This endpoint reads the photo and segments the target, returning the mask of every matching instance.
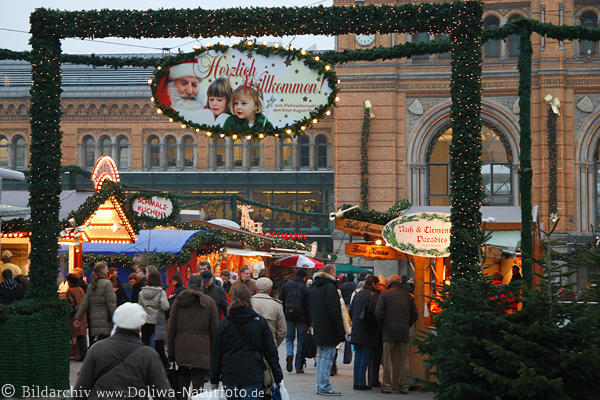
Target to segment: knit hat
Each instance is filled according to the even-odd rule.
[[[299,277],[303,278],[307,276],[307,274],[306,270],[302,268],[298,268],[295,275]]]
[[[143,308],[140,304],[127,302],[120,306],[116,309],[113,315],[113,321],[117,327],[124,329],[131,330],[136,330],[146,323],[147,315]]]
[[[2,253],[1,257],[2,261],[6,261],[6,260],[10,261],[10,260],[13,256],[12,252],[8,250],[6,250]]]
[[[266,292],[271,289],[273,284],[272,280],[266,277],[262,277],[256,280],[256,286],[258,291],[262,292]]]

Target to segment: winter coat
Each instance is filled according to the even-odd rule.
[[[186,287],[182,284],[177,284],[174,288],[169,298],[169,302],[171,306],[172,306],[178,294],[186,290]]]
[[[144,286],[141,291],[137,302],[142,305],[147,314],[146,324],[156,324],[157,316],[159,310],[165,311],[169,310],[169,304],[166,293],[161,287],[155,286]]]
[[[403,289],[402,284],[398,282],[392,282],[388,290],[384,291],[379,297],[376,307],[376,317],[382,329],[382,337],[384,342],[394,342],[409,343],[409,327],[416,322],[418,316],[413,297],[407,291]]]
[[[117,306],[119,306],[127,302],[129,302],[129,298],[124,288],[120,286],[120,283],[118,287],[114,287],[115,294],[117,299]]]
[[[135,331],[125,330],[118,328],[114,335],[93,345],[88,351],[80,370],[73,392],[79,396],[73,399],[108,399],[108,396],[99,397],[97,391],[104,390],[122,391],[122,398],[133,399],[148,399],[148,388],[155,389],[152,399],[168,399],[173,392],[168,390],[170,386],[163,366],[158,353],[152,348],[144,345]],[[142,345],[104,375],[99,376],[100,372],[106,369],[136,345]],[[88,397],[84,391],[92,390]]]
[[[87,322],[92,336],[103,335],[110,335],[113,325],[112,320],[112,316],[116,308],[116,298],[111,280],[103,278],[98,278],[95,290],[90,285],[74,318],[81,321],[84,314],[87,310],[89,319]]]
[[[339,297],[341,310],[343,324],[346,335],[351,333],[351,323],[347,306],[342,295],[341,290],[338,290]]]
[[[222,288],[218,286],[213,282],[208,288],[204,288],[204,293],[210,297],[216,302],[219,319],[227,315],[229,304],[226,293]]]
[[[9,304],[13,302],[24,298],[24,290],[22,286],[17,283],[14,279],[4,281],[0,282],[0,304]]]
[[[258,293],[251,298],[252,307],[255,311],[266,319],[274,339],[276,347],[278,347],[286,336],[287,332],[287,328],[282,304],[279,300],[275,300],[268,293]]]
[[[279,293],[279,300],[283,303],[284,311],[285,313],[285,303],[290,291],[294,287],[301,287],[301,294],[303,301],[304,314],[300,319],[286,317],[286,320],[289,320],[293,322],[301,322],[309,326],[311,322],[310,310],[309,289],[305,284],[302,278],[298,276],[294,276],[293,280],[287,282],[283,284]]]
[[[309,293],[310,305],[310,313],[313,329],[314,339],[316,346],[336,346],[341,342],[345,340],[345,332],[341,314],[340,299],[336,287],[336,278],[329,274],[322,271],[313,275],[314,284]]]
[[[366,285],[363,289],[355,295],[350,307],[350,314],[352,322],[351,343],[363,345],[375,346],[380,343],[380,335],[375,314],[379,292],[372,287]]]
[[[71,303],[71,305],[75,305],[79,309],[83,300],[85,293],[82,288],[77,286],[73,286],[68,289],[66,294],[68,299]],[[75,327],[73,323],[75,318],[72,315],[70,318],[70,335],[73,336],[87,335],[87,318],[84,313],[79,327]]]
[[[357,287],[357,283],[352,281],[348,281],[343,283],[340,287],[340,288],[345,304],[350,305],[351,301],[352,294]]]
[[[171,310],[168,325],[168,354],[174,356],[178,365],[209,370],[211,355],[211,345],[214,340],[218,322],[217,306],[213,299],[198,290],[192,289],[187,289],[178,294]]]
[[[212,384],[217,384],[220,380],[225,385],[236,386],[238,387],[264,383],[264,378],[262,356],[271,367],[275,383],[280,383],[283,378],[283,373],[279,362],[278,353],[270,330],[267,321],[250,307],[238,307],[230,310],[230,314],[219,323],[215,340],[214,339],[211,356],[210,379]]]
[[[131,293],[132,291],[131,298],[131,302],[134,303],[139,303],[139,295],[141,291],[144,286],[144,280],[141,281],[133,285],[132,286]]]
[[[154,339],[156,341],[166,341],[167,323],[167,319],[166,312],[161,310],[157,314],[157,318],[155,326]]]
[[[257,290],[256,283],[253,279],[249,279],[248,281],[242,281],[241,279],[236,281],[231,285],[231,290],[230,288],[229,294],[231,297],[232,290],[234,287],[240,284],[245,284],[248,288],[250,291],[251,295],[257,294]]]

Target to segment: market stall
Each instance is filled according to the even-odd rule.
[[[363,242],[355,242],[347,243],[345,248],[346,256],[361,257],[375,263],[379,260],[408,260],[413,271],[415,290],[415,303],[419,314],[416,329],[426,329],[432,325],[432,315],[438,311],[435,299],[442,284],[451,284],[452,279],[449,249],[451,228],[449,207],[409,207],[398,217],[382,223],[339,217],[335,221],[336,228],[351,235],[367,239]],[[513,270],[517,276],[521,269],[520,244],[521,224],[519,207],[482,207],[482,230],[490,237],[481,249],[483,270],[486,275],[502,274],[503,278],[502,283],[507,284],[513,279]],[[411,375],[426,379],[427,375],[423,362],[423,356],[413,347],[411,353],[410,367]],[[538,231],[533,230],[534,258],[541,254],[541,245]],[[539,265],[534,265],[534,272],[539,274],[543,272]],[[536,222],[537,208],[534,208],[533,222]]]

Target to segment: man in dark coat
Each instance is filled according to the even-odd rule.
[[[352,322],[351,342],[355,348],[354,373],[354,381],[353,388],[356,390],[368,390],[372,387],[366,384],[366,373],[369,363],[370,355],[380,343],[379,329],[376,318],[376,306],[379,293],[376,288],[378,280],[377,276],[369,275],[366,279],[363,289],[356,294],[353,299],[349,310]],[[378,376],[374,380],[378,380]],[[372,370],[369,375],[371,376]]]
[[[353,293],[357,286],[357,284],[354,280],[354,274],[351,272],[349,272],[346,277],[347,277],[347,281],[341,284],[340,289],[343,298],[345,303],[348,307],[350,306],[352,293]]]
[[[413,297],[402,287],[401,279],[397,274],[389,277],[390,287],[380,295],[376,307],[376,317],[382,329],[383,347],[383,383],[382,392],[387,393],[397,389],[402,393],[408,393],[409,355],[409,329],[416,321],[418,316]]]
[[[334,390],[329,381],[330,377],[330,372],[337,345],[341,342],[345,340],[345,332],[342,319],[340,300],[336,286],[336,272],[335,265],[331,264],[327,264],[321,271],[313,275],[314,284],[310,291],[310,313],[314,334],[314,341],[318,348],[317,361],[317,394],[322,395],[340,395],[340,393]]]
[[[294,340],[297,339],[295,367],[297,373],[303,373],[303,353],[302,348],[307,328],[310,324],[310,313],[309,294],[308,289],[305,284],[307,274],[306,270],[298,267],[294,279],[285,283],[281,288],[279,295],[279,299],[283,304],[283,308],[286,321],[287,334],[286,337],[286,349],[287,353],[286,360],[286,368],[288,372],[292,372],[293,368],[294,350]]]
[[[188,279],[188,289],[178,294],[172,307],[168,324],[168,352],[170,360],[175,360],[179,367],[177,381],[178,399],[187,399],[187,393],[183,390],[189,386],[191,380],[194,390],[200,390],[209,374],[211,351],[212,344],[218,324],[218,315],[216,303],[212,298],[204,294],[202,290],[202,277],[198,274],[191,274]]]
[[[154,399],[174,399],[174,392],[170,386],[164,369],[158,353],[150,347],[144,346],[139,336],[139,330],[146,320],[146,313],[141,305],[132,303],[125,303],[116,309],[113,315],[113,320],[116,326],[115,332],[111,337],[97,342],[89,349],[83,363],[72,393],[74,399],[100,399],[112,397],[135,399],[147,399],[149,395]],[[111,390],[113,395],[106,395]]]
[[[212,298],[215,302],[217,306],[218,315],[219,319],[220,319],[226,316],[228,312],[229,304],[226,294],[223,289],[215,284],[214,276],[211,271],[206,270],[201,273],[203,284],[203,290],[205,294]]]
[[[13,275],[11,269],[5,269],[2,273],[3,280],[0,284],[0,304],[9,304],[13,302],[24,298],[24,289],[13,279]]]

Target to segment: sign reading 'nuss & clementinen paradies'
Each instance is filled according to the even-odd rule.
[[[356,256],[365,258],[370,259],[390,259],[390,260],[398,258],[399,253],[391,247],[387,246],[381,246],[375,245],[368,243],[345,243],[345,254],[349,256]]]
[[[150,82],[154,100],[159,112],[187,126],[212,133],[237,134],[261,139],[265,134],[288,133],[299,133],[318,122],[323,116],[328,114],[336,99],[337,78],[331,66],[321,61],[319,57],[302,50],[294,50],[258,45],[250,41],[232,47],[217,45],[190,53],[166,57],[157,68]]]
[[[444,213],[415,213],[401,216],[387,223],[383,229],[383,237],[387,245],[407,254],[424,257],[445,257],[449,256],[449,251],[451,227],[450,214]]]

